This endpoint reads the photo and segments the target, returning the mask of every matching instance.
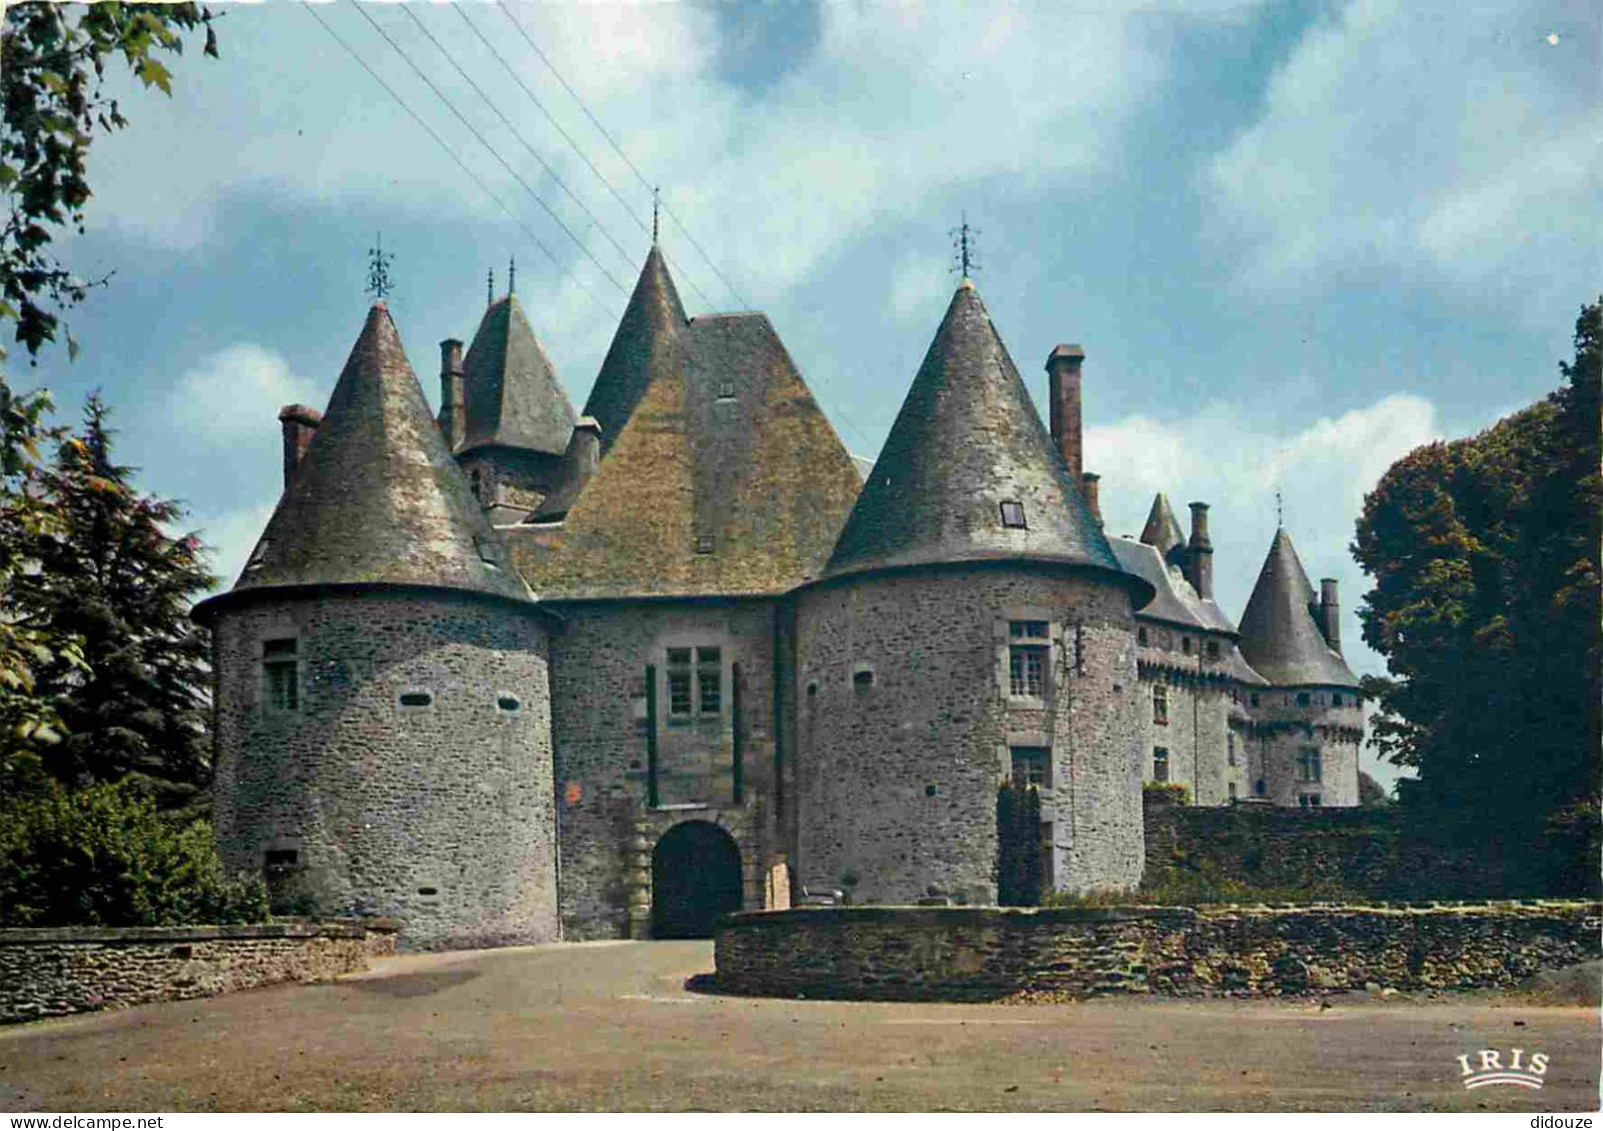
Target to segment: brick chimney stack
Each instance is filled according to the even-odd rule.
[[[1192,528],[1187,546],[1186,575],[1193,588],[1202,599],[1213,599],[1213,550],[1208,530],[1208,504],[1201,502],[1189,503],[1192,519]]]
[[[1078,344],[1060,344],[1053,349],[1046,362],[1046,368],[1049,378],[1049,411],[1051,435],[1074,482],[1081,483],[1083,473],[1081,372],[1085,353]]]
[[[1099,475],[1091,472],[1083,472],[1080,477],[1081,490],[1093,518],[1099,528],[1103,526],[1103,518],[1100,510],[1099,499]]]
[[[1339,619],[1338,584],[1337,579],[1325,578],[1320,581],[1320,596],[1316,619],[1321,632],[1330,648],[1339,654],[1341,650]]]
[[[576,422],[569,441],[569,449],[573,463],[573,473],[580,484],[587,483],[599,466],[602,428],[598,420],[592,416],[582,416]]]
[[[278,415],[282,437],[284,486],[287,491],[293,477],[294,472],[314,437],[321,421],[321,414],[316,410],[302,404],[290,404],[282,407]]]
[[[463,343],[455,339],[445,339],[440,343],[441,357],[441,403],[438,420],[440,429],[449,449],[454,452],[462,443],[465,433],[465,397],[463,359]]]

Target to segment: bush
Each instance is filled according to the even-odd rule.
[[[73,791],[53,782],[32,794],[0,802],[0,927],[127,926],[261,922],[268,917],[267,889],[259,878],[227,878],[214,849],[210,824],[201,820],[175,821],[158,813],[153,802],[124,785],[99,785]]]

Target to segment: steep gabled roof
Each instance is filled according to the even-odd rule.
[[[1312,608],[1318,600],[1286,531],[1278,528],[1240,623],[1242,653],[1251,666],[1275,686],[1316,685],[1356,687],[1359,682],[1340,655],[1329,647],[1314,618]]]
[[[602,428],[601,440],[603,455],[609,452],[656,374],[669,365],[675,339],[688,325],[683,306],[660,249],[653,244],[581,415],[596,417]]]
[[[607,455],[569,511],[558,541],[547,554],[519,556],[531,586],[548,599],[641,596],[733,595],[783,592],[819,573],[860,484],[852,460],[817,405],[766,315],[748,313],[697,318],[655,347],[654,375]]]
[[[564,452],[575,421],[575,414],[550,361],[531,328],[515,295],[494,302],[485,312],[464,361],[466,422],[462,450],[488,445],[499,445],[557,455]]]
[[[449,588],[523,600],[529,595],[472,496],[468,482],[450,454],[429,409],[387,309],[382,302],[373,306],[333,391],[325,414],[233,592],[302,585],[399,584]]]
[[[977,292],[966,279],[954,296],[829,561],[827,577],[880,568],[993,559],[1030,559],[1077,564],[1123,573],[1107,541],[1068,474]],[[1002,503],[1015,501],[1023,506],[1024,528],[1003,526]],[[1147,583],[1131,578],[1143,592]]]
[[[1220,629],[1200,613],[1196,596],[1190,585],[1164,562],[1156,546],[1122,537],[1109,538],[1110,545],[1121,565],[1126,571],[1141,577],[1154,587],[1155,596],[1138,614],[1143,618],[1163,621],[1184,627],[1233,632],[1233,628]]]
[[[1174,561],[1172,555],[1176,548],[1184,549],[1185,539],[1181,528],[1175,517],[1165,494],[1159,491],[1155,497],[1144,527],[1139,538],[1141,543],[1154,547],[1165,561]]]

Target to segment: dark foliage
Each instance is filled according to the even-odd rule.
[[[1361,807],[1374,808],[1383,807],[1389,804],[1389,798],[1384,788],[1371,776],[1361,770],[1358,775],[1358,802]]]
[[[1407,801],[1502,821],[1537,820],[1596,796],[1599,779],[1599,522],[1603,499],[1599,478],[1599,377],[1603,343],[1603,315],[1596,304],[1583,309],[1575,330],[1575,361],[1560,366],[1566,384],[1550,397],[1470,439],[1421,447],[1394,465],[1367,498],[1352,551],[1376,583],[1359,610],[1366,642],[1386,656],[1390,678],[1367,678],[1364,689],[1382,709],[1373,726],[1377,744],[1392,761],[1419,769],[1419,782],[1407,791]]]
[[[28,553],[34,567],[15,577],[2,609],[13,622],[79,640],[86,666],[57,659],[39,665],[34,692],[54,704],[64,737],[58,743],[37,750],[47,772],[68,785],[135,779],[153,789],[164,806],[180,805],[209,780],[209,644],[188,617],[190,602],[213,584],[195,535],[172,536],[167,529],[184,514],[177,503],[140,494],[131,484],[132,470],[113,462],[107,410],[96,395],[88,400],[82,429],[62,442],[53,465],[38,471],[32,488],[57,518],[57,526],[33,538]]]
[[[14,336],[33,356],[57,335],[60,312],[82,300],[93,283],[73,274],[53,255],[52,242],[65,229],[84,230],[84,209],[91,196],[86,162],[95,133],[121,129],[128,124],[117,101],[104,94],[105,66],[119,56],[142,84],[170,94],[171,74],[157,56],[182,53],[184,33],[205,28],[205,54],[217,56],[211,12],[192,3],[156,4],[97,3],[81,7],[33,1],[7,7],[0,30],[0,101],[5,106],[0,136],[0,187],[6,194],[7,211],[0,237],[0,319],[15,322]],[[76,344],[68,333],[68,351],[76,353]]]
[[[98,785],[75,791],[50,781],[24,795],[0,802],[0,927],[117,926],[259,922],[267,920],[267,892],[259,878],[226,878],[213,848],[211,827],[203,820],[179,820],[158,813],[152,801],[127,786]]]
[[[1040,825],[1040,797],[1036,788],[1010,780],[999,787],[997,795],[997,874],[998,904],[1005,906],[1038,906],[1042,902],[1044,879]]]

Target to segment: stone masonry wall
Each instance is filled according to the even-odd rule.
[[[1292,891],[1305,898],[1460,899],[1591,895],[1595,890],[1599,846],[1594,825],[1561,831],[1511,825],[1427,826],[1422,816],[1403,807],[1312,809],[1249,805],[1212,808],[1179,805],[1154,790],[1144,798],[1146,865],[1142,886],[1149,889],[1178,883],[1186,888],[1215,887],[1240,896],[1257,889],[1281,898]]]
[[[1228,763],[1229,720],[1232,708],[1229,685],[1216,675],[1222,661],[1208,658],[1205,647],[1211,642],[1223,650],[1234,646],[1227,637],[1155,622],[1142,625],[1149,643],[1137,648],[1141,674],[1141,710],[1147,727],[1143,755],[1143,779],[1156,780],[1155,751],[1167,750],[1167,782],[1185,785],[1198,805],[1223,805],[1230,801],[1230,783],[1236,783],[1239,795],[1245,775],[1242,757],[1234,767]],[[1165,686],[1166,721],[1159,723],[1155,684]]]
[[[1253,737],[1250,743],[1254,794],[1279,806],[1298,807],[1302,796],[1319,797],[1319,807],[1350,807],[1358,805],[1357,780],[1362,711],[1356,693],[1349,689],[1280,687],[1255,691],[1247,709],[1253,721]],[[1302,780],[1298,755],[1306,748],[1318,749],[1322,761],[1319,782]],[[1307,705],[1298,705],[1298,695],[1308,696]],[[1264,782],[1264,792],[1258,795],[1255,783]],[[1332,701],[1340,696],[1340,707]]]
[[[798,600],[797,878],[812,890],[845,890],[853,902],[910,903],[937,892],[971,904],[995,902],[996,787],[1011,774],[1010,749],[1026,747],[1049,750],[1050,770],[1042,791],[1042,835],[1052,845],[1046,868],[1052,887],[1074,891],[1132,887],[1141,869],[1140,762],[1142,734],[1129,599],[1122,588],[1086,571],[1014,567],[947,567],[855,578],[802,591]],[[1048,622],[1047,694],[1035,700],[1013,696],[1008,682],[1009,621]]]
[[[552,704],[561,845],[561,912],[566,938],[640,937],[650,919],[650,852],[665,830],[681,820],[704,820],[725,828],[741,852],[746,907],[762,907],[763,875],[780,851],[772,827],[775,601],[566,602],[557,608],[567,623],[553,639]],[[719,648],[722,696],[717,710],[672,719],[669,712],[667,648]],[[659,808],[648,806],[648,733],[646,667],[655,668]],[[734,755],[738,742],[741,764],[741,801],[735,801]]]
[[[372,592],[264,601],[222,610],[216,623],[217,716],[216,826],[220,851],[229,868],[267,872],[277,906],[298,914],[390,916],[403,923],[402,947],[420,949],[538,942],[556,938],[555,841],[546,634],[543,619],[510,606],[442,593],[424,596]],[[294,710],[275,709],[268,701],[264,641],[294,639],[300,701]],[[407,706],[401,696],[427,695],[427,705]]]
[[[368,957],[394,952],[394,934],[391,930],[372,931],[357,923],[280,923],[229,927],[80,928],[0,930],[0,1024],[93,1010],[207,996],[286,981],[319,981],[366,969]]]
[[[1603,906],[1594,901],[1480,905],[1263,907],[1083,909],[907,908],[832,908],[735,915],[717,933],[717,984],[726,991],[774,996],[884,1000],[990,1000],[1014,994],[1083,997],[1106,994],[1151,993],[1183,997],[1304,995],[1371,986],[1401,990],[1462,989],[1510,985],[1540,970],[1599,958]]]

